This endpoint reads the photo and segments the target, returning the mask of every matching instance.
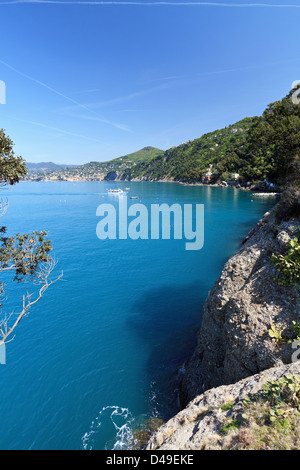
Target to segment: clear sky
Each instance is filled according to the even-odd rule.
[[[18,1],[0,1],[1,30],[0,79],[6,83],[6,104],[0,104],[0,124],[15,143],[15,152],[30,162],[48,161],[79,164],[93,160],[104,161],[132,152],[149,145],[163,149],[167,149],[212,130],[223,127],[247,116],[260,115],[268,104],[286,95],[291,88],[292,82],[300,78],[300,1],[291,0],[284,4],[282,0],[209,2],[193,1],[186,2],[116,1]]]

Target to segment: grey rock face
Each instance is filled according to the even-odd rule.
[[[243,400],[250,394],[254,394],[262,389],[262,385],[268,381],[276,380],[290,373],[299,376],[300,370],[300,361],[294,364],[272,368],[255,375],[242,380],[232,385],[225,385],[208,390],[191,401],[188,406],[165,424],[153,435],[148,443],[146,450],[206,450],[213,449],[222,450],[231,436],[224,439],[220,433],[220,428],[230,420],[237,420],[243,412]],[[229,411],[222,411],[221,407],[231,400],[235,402]]]
[[[277,270],[270,259],[272,254],[283,253],[286,248],[286,241],[293,237],[300,221],[294,219],[277,224],[273,210],[264,216],[253,231],[248,236],[240,249],[226,264],[220,276],[214,285],[204,305],[201,326],[196,349],[192,357],[185,365],[185,373],[182,380],[180,396],[183,407],[202,392],[211,388],[233,383],[272,367],[290,363],[293,352],[290,345],[278,348],[268,333],[269,328],[274,324],[279,327],[283,327],[287,333],[293,320],[299,321],[300,307],[300,292],[294,287],[281,287],[274,279]]]
[[[185,408],[158,430],[151,438],[147,446],[148,450],[198,450],[214,448],[221,449],[225,447],[219,431],[228,418],[236,419],[242,414],[242,403],[245,397],[260,390],[265,382],[282,377],[290,372],[294,375],[300,375],[300,360],[292,362],[293,349],[291,342],[280,345],[273,341],[268,331],[272,325],[283,329],[282,333],[288,338],[292,338],[291,323],[300,320],[300,292],[294,287],[282,287],[274,279],[277,269],[271,261],[272,254],[286,253],[286,242],[294,236],[300,224],[300,220],[295,218],[277,223],[274,210],[265,215],[248,236],[237,253],[230,258],[208,296],[203,309],[202,322],[198,337],[198,344],[192,357],[184,366],[184,371],[180,389],[181,404]],[[228,412],[222,411],[221,407],[228,401],[235,403]]]

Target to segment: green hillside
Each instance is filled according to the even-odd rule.
[[[130,168],[135,165],[144,162],[148,162],[152,159],[164,154],[164,151],[150,146],[147,146],[133,153],[122,156],[109,161],[101,162],[90,162],[81,166],[81,168],[89,169],[93,169],[105,172],[114,171],[124,171],[124,168]]]
[[[130,161],[138,163],[141,162],[150,160],[156,157],[164,154],[164,151],[154,147],[148,146],[147,146],[135,152],[115,159],[110,161],[109,163],[122,161]]]
[[[299,103],[300,85],[281,100],[271,103],[260,117],[247,118],[221,129],[205,134],[201,137],[168,150],[162,155],[148,162],[143,162],[130,169],[126,169],[121,177],[123,179],[136,179],[153,181],[158,180],[169,180],[187,182],[194,182],[201,181],[213,183],[224,181],[237,180],[241,183],[262,181],[267,180],[278,185],[285,185],[287,181],[300,181],[300,108]]]
[[[164,154],[164,151],[153,147],[148,146],[133,153],[122,156],[109,161],[101,162],[93,161],[86,164],[66,168],[62,168],[55,164],[55,168],[49,168],[46,176],[50,179],[56,179],[60,180],[69,179],[100,179],[112,172],[117,172],[121,174],[142,162],[148,162],[152,159]],[[36,177],[44,178],[45,171],[35,171]],[[38,168],[40,164],[36,164]]]
[[[149,180],[169,179],[176,181],[199,181],[206,172],[207,168],[211,164],[215,172],[220,178],[227,179],[230,173],[240,172],[242,166],[246,166],[246,162],[240,156],[242,148],[246,141],[249,128],[260,118],[255,117],[244,119],[223,129],[214,131],[206,134],[198,138],[167,150],[164,154],[148,162],[143,162],[131,169],[125,171],[122,177],[124,179],[141,178]]]

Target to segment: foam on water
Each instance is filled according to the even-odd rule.
[[[113,439],[109,440],[106,444],[106,449],[119,450],[124,450],[128,448],[132,442],[133,436],[131,425],[133,423],[134,419],[131,413],[127,408],[123,408],[119,406],[111,405],[103,407],[97,416],[92,422],[88,431],[81,438],[83,450],[95,450],[97,447],[97,438],[101,432],[101,426],[105,427],[105,432],[107,432],[108,425],[107,421],[109,418],[115,431]]]

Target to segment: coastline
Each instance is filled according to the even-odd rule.
[[[29,180],[25,179],[20,182],[26,182],[30,183],[35,182],[39,183],[43,182],[56,183],[79,183],[83,182],[96,183],[101,183],[105,182],[116,183],[122,182],[127,183],[135,182],[148,183],[171,183],[181,185],[188,187],[215,187],[220,188],[237,190],[237,189],[248,192],[252,192],[256,196],[280,196],[281,192],[279,191],[275,192],[271,191],[261,191],[261,192],[254,187],[249,187],[243,186],[239,184],[235,185],[225,185],[217,183],[208,183],[210,184],[199,182],[187,182],[177,181],[169,179],[155,180],[145,180],[141,179],[123,180],[118,179],[112,180],[91,180],[87,179],[77,180],[57,180],[43,179],[35,180],[37,179]]]

